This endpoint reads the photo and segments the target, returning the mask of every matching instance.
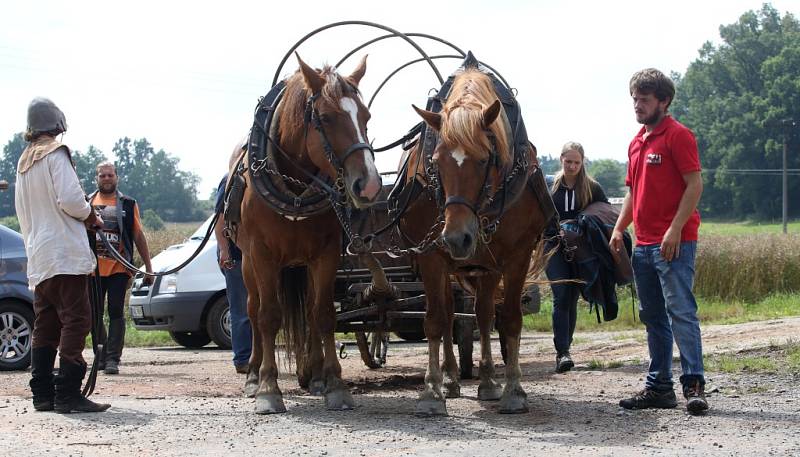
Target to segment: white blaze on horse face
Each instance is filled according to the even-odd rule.
[[[371,152],[367,149],[363,149],[364,162],[368,175],[367,185],[360,194],[365,197],[372,199],[380,191],[381,183],[379,175]],[[340,100],[340,105],[343,110],[348,113],[352,122],[358,138],[358,142],[362,143],[366,143],[358,124],[358,105],[355,100],[349,97],[342,97]]]
[[[466,154],[461,148],[457,148],[451,152],[451,156],[456,162],[459,167],[461,167],[463,163],[466,158]]]

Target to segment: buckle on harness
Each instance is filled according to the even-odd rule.
[[[302,200],[300,196],[296,196],[294,199],[294,204],[295,208],[300,208],[302,203]]]

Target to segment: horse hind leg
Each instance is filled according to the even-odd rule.
[[[493,275],[482,278],[478,281],[478,287],[476,301],[476,312],[480,334],[481,357],[479,365],[479,373],[480,383],[478,389],[478,399],[482,401],[496,401],[501,399],[503,387],[495,378],[495,369],[491,349],[491,332],[495,313],[494,298],[495,291],[499,281],[499,275]]]
[[[316,396],[322,396],[325,391],[325,381],[323,373],[323,359],[321,338],[313,323],[308,328],[308,333],[306,337],[305,354],[297,354],[296,361],[298,382],[301,388],[308,390],[311,395]],[[308,319],[310,323],[314,321]]]

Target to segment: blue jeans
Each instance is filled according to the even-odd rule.
[[[636,286],[640,304],[639,313],[641,321],[646,325],[648,346],[651,361],[645,387],[654,390],[663,391],[672,389],[672,362],[673,338],[679,349],[681,365],[683,374],[679,380],[685,388],[696,380],[705,385],[700,327],[697,315],[697,305],[692,291],[696,248],[696,240],[680,243],[680,254],[678,258],[668,262],[661,256],[660,245],[635,246],[632,261]]]
[[[247,313],[247,292],[243,280],[241,268],[241,261],[237,261],[232,269],[222,269],[226,284],[226,294],[230,309],[231,335],[233,358],[234,365],[246,365],[249,361],[252,349],[252,332],[250,322]]]
[[[564,283],[560,284],[551,284],[553,299],[552,323],[554,345],[558,355],[569,351],[573,338],[577,317],[577,303],[580,293],[579,285],[575,283]],[[546,273],[549,280],[571,279],[574,277],[573,266],[565,260],[560,249],[550,259],[546,268]]]

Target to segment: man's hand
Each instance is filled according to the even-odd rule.
[[[681,231],[673,229],[672,225],[670,226],[662,239],[660,247],[661,256],[668,262],[679,257],[680,251]]]
[[[622,231],[614,229],[611,237],[609,241],[609,246],[612,251],[616,252],[620,252],[624,245],[623,240],[624,240]]]
[[[235,262],[231,259],[229,250],[226,246],[224,248],[220,246],[219,251],[219,257],[218,261],[220,268],[228,270],[233,268]]]
[[[154,278],[156,277],[149,275],[144,275],[143,279],[142,280],[142,284],[150,286],[154,283]],[[150,269],[146,269],[146,272],[151,274],[154,272]]]
[[[87,230],[93,230],[91,231],[100,230],[103,228],[104,222],[100,216],[100,215],[92,211],[87,219],[83,221],[85,226]]]

